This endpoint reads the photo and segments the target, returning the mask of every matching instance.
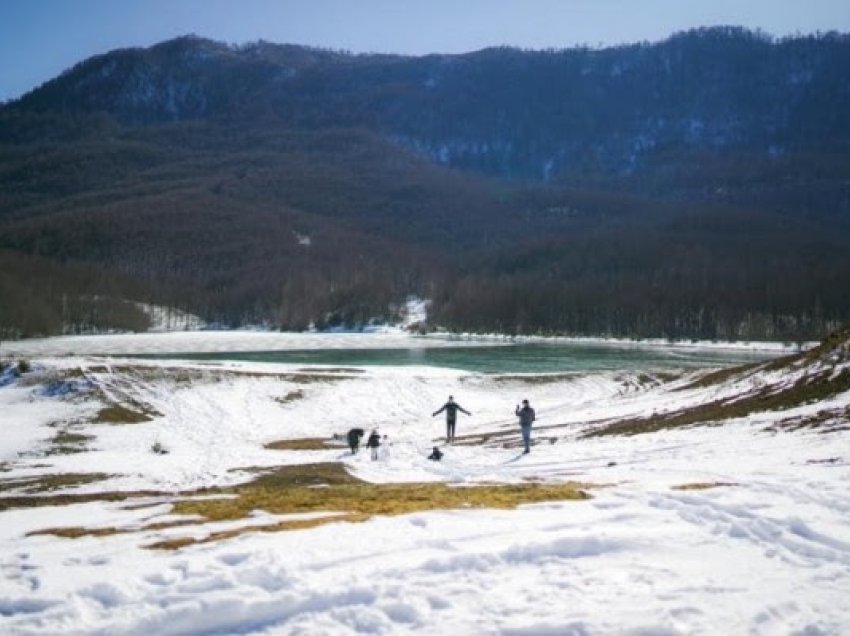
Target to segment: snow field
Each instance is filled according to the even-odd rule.
[[[236,468],[341,460],[358,476],[370,482],[445,481],[458,486],[483,482],[576,481],[607,486],[591,489],[592,500],[528,505],[515,510],[437,511],[269,534],[259,532],[170,552],[145,550],[141,546],[173,536],[202,537],[225,528],[266,525],[294,517],[257,512],[248,520],[139,531],[147,523],[173,520],[168,497],[0,511],[0,634],[446,634],[691,634],[850,634],[850,445],[844,433],[767,433],[777,414],[764,413],[718,426],[671,430],[631,437],[577,438],[588,421],[647,414],[735,394],[729,385],[676,392],[688,379],[644,391],[621,374],[605,373],[535,382],[429,368],[373,368],[356,373],[316,367],[299,382],[298,367],[242,363],[209,365],[131,361],[146,372],[117,371],[126,361],[56,357],[35,362],[48,370],[83,367],[83,380],[117,401],[146,403],[161,415],[149,422],[116,426],[84,422],[102,406],[85,390],[67,396],[18,383],[0,389],[2,479],[53,473],[97,471],[115,475],[105,482],[79,487],[78,491],[155,489],[168,492],[251,479]],[[425,460],[435,438],[445,435],[444,416],[430,417],[451,393],[473,416],[458,415],[458,435],[517,430],[513,407],[526,397],[539,412],[534,452],[524,457],[500,444],[444,447],[443,462]],[[351,426],[375,427],[390,440],[375,463],[363,451],[352,458],[344,447],[315,451],[273,451],[262,448],[269,441],[345,433]],[[43,456],[58,422],[72,422],[75,432],[94,436],[87,453]],[[120,527],[137,532],[72,540],[26,533],[48,527]],[[825,407],[823,403],[794,408],[793,414],[810,415]],[[676,490],[677,485],[731,483],[708,489]],[[827,406],[847,407],[850,394],[834,397]],[[170,451],[160,457],[149,450],[157,440]]]

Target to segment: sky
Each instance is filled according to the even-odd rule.
[[[261,40],[308,45],[359,52],[378,52],[412,54],[469,52],[490,46],[507,45],[530,49],[565,48],[576,45],[602,46],[663,39],[672,33],[700,26],[739,25],[780,36],[825,31],[850,32],[850,0],[0,0],[0,100],[14,99],[88,57],[117,48],[145,46],[188,33],[236,44]]]

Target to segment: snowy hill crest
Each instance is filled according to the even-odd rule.
[[[682,404],[644,418],[637,418],[606,424],[592,430],[589,435],[620,434],[635,434],[698,424],[710,424],[745,418],[758,421],[760,413],[772,430],[815,428],[823,432],[836,432],[850,429],[850,328],[845,328],[833,334],[813,350],[742,369],[727,369],[706,375],[677,389],[685,398]]]

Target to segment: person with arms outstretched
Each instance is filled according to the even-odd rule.
[[[525,399],[522,402],[522,408],[517,404],[515,412],[519,419],[524,447],[524,454],[530,453],[532,423],[536,420],[535,410],[529,404],[529,400]]]
[[[454,397],[450,395],[447,402],[439,409],[432,414],[433,417],[444,411],[446,412],[446,420],[447,432],[446,437],[447,443],[452,443],[455,437],[455,432],[457,415],[457,411],[461,411],[470,417],[471,414],[454,401]]]

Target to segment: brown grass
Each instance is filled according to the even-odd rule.
[[[110,492],[88,493],[83,494],[65,493],[45,495],[44,494],[4,496],[0,497],[0,512],[11,509],[24,508],[34,508],[48,506],[64,506],[97,501],[114,502],[140,497],[156,497],[173,496],[173,493],[157,491],[136,491],[118,492],[112,491]],[[63,483],[60,487],[70,487],[80,485],[84,483],[93,483],[109,476],[105,475],[89,481],[80,481]],[[35,493],[48,492],[53,489],[43,489],[34,491]],[[5,490],[16,490],[18,487],[10,487]],[[4,490],[0,481],[0,493]],[[39,482],[43,482],[43,478],[39,478]]]
[[[93,436],[71,433],[65,430],[59,432],[50,440],[51,446],[44,454],[48,456],[57,455],[65,455],[86,452],[86,443],[95,438]]]
[[[290,450],[294,451],[315,450],[326,450],[332,447],[327,444],[328,440],[325,438],[302,438],[298,439],[281,440],[268,443],[263,447],[272,450]]]
[[[48,528],[29,532],[25,536],[34,536],[47,535],[71,539],[75,539],[85,537],[101,537],[135,533],[145,531],[156,531],[193,525],[197,525],[200,521],[196,519],[186,519],[167,522],[161,522],[145,525],[139,528],[125,528],[105,527],[101,528],[67,527]]]
[[[364,521],[376,515],[397,515],[430,510],[488,508],[510,509],[522,504],[560,500],[580,500],[589,498],[584,485],[575,483],[555,484],[528,483],[504,485],[492,484],[458,488],[441,483],[373,484],[362,481],[350,475],[341,463],[319,463],[299,466],[285,466],[266,472],[249,483],[218,491],[222,494],[236,494],[235,498],[178,500],[171,511],[179,515],[192,515],[194,519],[147,526],[140,531],[210,522],[248,519],[253,511],[262,510],[272,514],[289,514],[319,512],[336,512],[341,514],[314,519],[289,521],[212,533],[203,539],[180,537],[166,540],[147,546],[151,548],[175,549],[196,543],[223,540],[249,532],[271,532],[310,528],[328,523]],[[84,536],[105,536],[130,532],[126,529],[69,527],[42,530],[37,533],[73,538]]]
[[[737,486],[739,484],[732,482],[694,482],[696,483],[691,483],[674,486],[671,488],[674,490],[686,491],[703,490],[721,487]]]
[[[114,404],[100,410],[92,421],[93,423],[102,424],[134,424],[152,421],[156,417],[161,417],[161,414],[147,405],[135,404],[133,409],[121,404]]]
[[[33,494],[49,492],[64,488],[75,487],[94,483],[108,479],[110,475],[102,473],[90,473],[86,474],[72,473],[64,473],[14,479],[0,480],[0,492],[18,491],[28,494]],[[45,498],[39,497],[2,497],[0,501],[0,511],[13,507],[32,507],[24,505],[9,505],[13,502],[20,502],[20,500],[39,500]]]

